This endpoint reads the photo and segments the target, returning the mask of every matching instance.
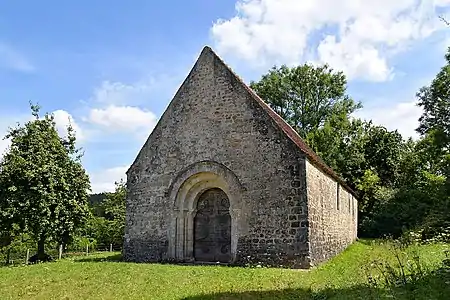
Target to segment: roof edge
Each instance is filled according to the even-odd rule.
[[[164,111],[161,115],[154,127],[152,131],[148,136],[143,145],[140,149],[138,153],[133,161],[130,165],[125,173],[127,177],[131,170],[138,160],[143,150],[146,146],[156,129],[160,124],[161,123],[164,116],[168,110],[174,100],[180,91],[183,87],[188,81],[194,71],[200,60],[203,56],[209,53],[213,54],[213,55],[217,56],[214,52],[210,47],[206,45],[199,54],[197,59],[189,71],[187,75],[181,83],[176,91],[170,99],[171,99]]]
[[[263,109],[269,116],[288,137],[302,152],[304,152],[311,164],[317,167],[331,177],[355,197],[358,199],[359,195],[330,167],[313,151],[292,127],[280,116],[260,97],[243,81],[241,77],[236,74],[209,46],[205,46],[202,52],[205,51],[211,52],[227,69],[249,93],[252,97]]]

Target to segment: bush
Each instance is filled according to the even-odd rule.
[[[87,247],[89,247],[89,251],[95,251],[97,248],[97,244],[98,246],[97,240],[93,238],[84,237],[80,236],[75,236],[70,244],[66,246],[66,251],[73,252],[85,252]]]
[[[450,276],[450,262],[448,250],[445,251],[446,258],[442,262],[441,267],[434,271],[434,266],[428,264],[420,255],[417,249],[417,243],[422,243],[422,235],[412,231],[403,235],[401,239],[395,240],[389,239],[385,241],[386,246],[394,259],[393,260],[385,257],[375,260],[369,265],[365,267],[367,285],[376,288],[382,287],[393,288],[408,286],[408,288],[414,289],[416,285],[423,284],[423,281],[430,276],[440,272],[442,276]]]

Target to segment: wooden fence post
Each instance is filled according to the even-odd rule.
[[[29,263],[29,259],[30,251],[31,250],[27,249],[26,258],[26,262],[24,263],[28,264]]]
[[[113,244],[111,242],[110,247],[110,252],[114,251],[113,250]]]
[[[59,251],[59,259],[61,259],[62,258],[63,246],[64,245],[60,244]]]

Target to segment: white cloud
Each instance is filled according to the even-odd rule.
[[[103,109],[96,108],[91,110],[87,119],[90,122],[94,124],[99,125],[107,129],[115,132],[119,131],[128,132],[137,132],[144,131],[148,133],[156,125],[157,119],[156,115],[153,112],[136,107],[128,106],[119,106],[111,105]]]
[[[114,82],[106,80],[94,89],[92,97],[86,103],[89,108],[86,115],[82,119],[91,130],[93,134],[99,135],[110,134],[130,134],[136,138],[141,139],[145,139],[157,123],[157,116],[151,111],[144,107],[154,95],[160,87],[171,80],[164,81],[162,78],[161,84],[156,85],[154,79],[146,80],[148,79],[132,83]]]
[[[132,84],[128,84],[121,82],[112,82],[107,80],[102,82],[99,87],[95,87],[91,101],[100,103],[105,104],[110,104],[121,105],[133,103],[138,103],[146,101],[153,90],[155,82],[155,80],[151,79],[137,82]]]
[[[434,0],[434,2],[435,6],[444,7],[448,5],[450,5],[450,0]]]
[[[36,69],[24,56],[10,46],[4,43],[0,43],[0,66],[1,66],[18,71],[25,72],[32,72]]]
[[[380,0],[376,1],[356,0],[307,0],[303,1],[293,0],[238,0],[236,4],[236,16],[227,20],[218,20],[211,29],[212,36],[219,52],[232,54],[256,64],[265,63],[299,63],[315,51],[313,62],[328,63],[337,69],[343,70],[351,80],[356,78],[374,81],[385,81],[392,77],[393,70],[388,63],[390,55],[403,50],[412,42],[424,39],[445,26],[437,17],[436,8],[450,9],[450,0]],[[310,38],[315,35],[320,35],[321,30],[332,28],[335,32],[320,36],[317,45],[310,45]]]
[[[418,107],[416,101],[409,101],[411,102],[394,103],[391,105],[385,105],[366,107],[356,112],[354,116],[368,120],[372,120],[375,124],[384,126],[389,130],[398,130],[404,138],[412,137],[416,139],[420,136],[418,134],[415,130],[419,125],[418,120],[422,113],[422,108]]]
[[[57,110],[52,113],[54,117],[54,120],[56,124],[56,127],[60,136],[66,136],[67,134],[67,127],[70,123],[75,132],[75,135],[78,141],[82,140],[84,139],[84,135],[82,130],[78,124],[75,121],[72,115],[66,111],[64,110]]]
[[[93,172],[90,176],[92,192],[94,193],[109,192],[113,192],[115,189],[115,182],[119,182],[122,179],[126,180],[126,175],[125,173],[130,166],[122,166],[118,167],[110,168],[105,170]]]

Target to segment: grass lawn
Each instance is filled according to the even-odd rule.
[[[0,299],[163,299],[349,299],[450,299],[450,274],[438,275],[428,275],[416,284],[392,289],[386,289],[367,285],[364,267],[377,259],[386,259],[394,262],[395,258],[385,245],[364,240],[355,243],[344,252],[327,263],[310,271],[266,268],[248,268],[209,266],[189,266],[127,263],[119,261],[119,253],[104,253],[81,257],[63,259],[56,262],[26,266],[0,267]],[[430,268],[437,269],[443,258],[445,249],[450,249],[449,245],[442,244],[410,247],[407,251],[418,251],[423,260]]]

